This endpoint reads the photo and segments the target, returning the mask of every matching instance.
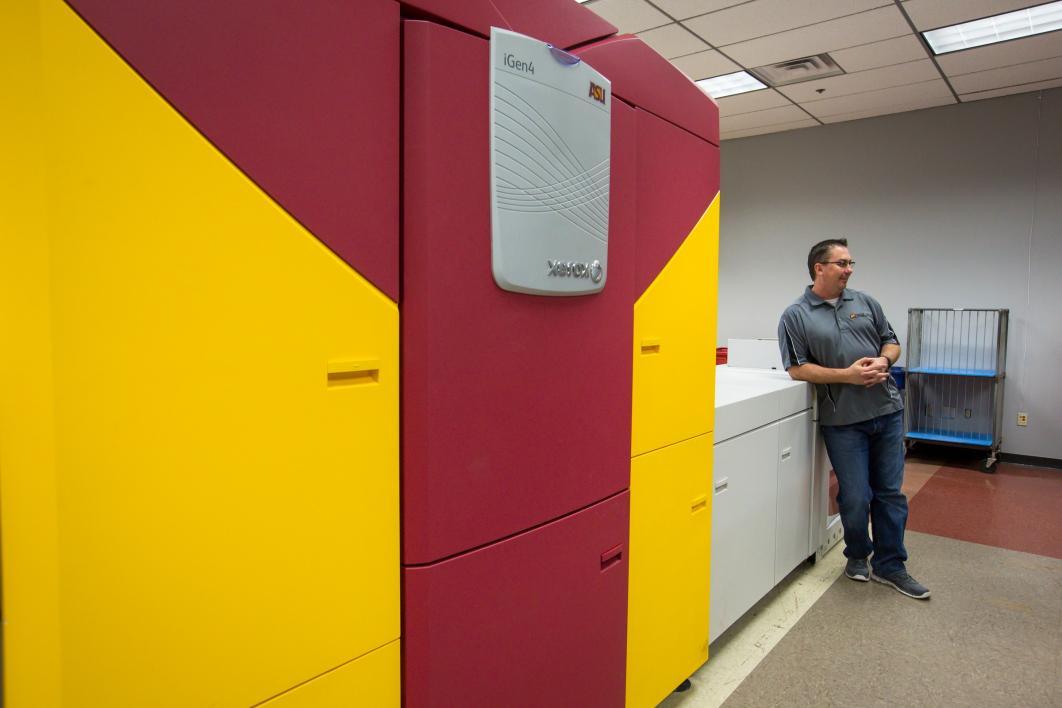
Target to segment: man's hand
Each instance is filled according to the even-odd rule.
[[[848,369],[850,378],[849,383],[870,387],[884,382],[889,376],[887,361],[883,356],[877,357],[865,357],[858,360]]]
[[[885,353],[880,356],[862,358],[845,368],[826,368],[810,362],[788,368],[787,371],[792,379],[818,384],[831,384],[838,383],[871,387],[884,382],[888,376],[889,363],[893,359],[887,359]],[[894,348],[893,355],[899,357],[899,347],[895,345],[885,345]]]

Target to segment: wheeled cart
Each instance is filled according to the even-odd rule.
[[[907,383],[905,393],[907,447],[920,442],[987,449],[988,455],[984,463],[986,470],[994,469],[1000,447],[1009,309],[974,309],[910,308],[908,318]]]

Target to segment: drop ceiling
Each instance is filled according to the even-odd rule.
[[[732,139],[1062,86],[1062,30],[934,57],[918,33],[927,30],[1041,4],[1041,0],[590,0],[583,5],[617,26],[622,33],[636,34],[692,79],[697,80],[826,52],[845,70],[844,74],[719,99],[722,139]]]

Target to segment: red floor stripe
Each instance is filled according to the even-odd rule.
[[[1008,549],[1022,551],[1062,559],[1062,471],[1005,464],[1000,464],[994,474],[952,467],[943,467],[933,475],[910,501],[910,514],[907,529]]]

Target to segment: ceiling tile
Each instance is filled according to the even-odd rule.
[[[741,67],[723,56],[717,50],[710,50],[673,59],[672,63],[681,71],[694,80],[712,77],[735,72],[741,70]]]
[[[910,34],[910,27],[895,6],[888,6],[806,27],[731,45],[725,48],[725,53],[743,66],[754,67],[865,44],[904,35]]]
[[[933,57],[911,24],[925,30],[1041,4],[1047,0],[591,0],[586,7],[600,8],[602,16],[626,30],[634,30],[694,81],[829,51],[846,74],[769,90],[755,91],[719,100],[722,139],[741,137],[952,104],[959,100],[969,101],[1062,86],[1062,31]],[[682,21],[650,28],[663,17]]]
[[[720,118],[720,128],[721,132],[753,128],[801,120],[808,118],[808,114],[795,105],[785,106]]]
[[[956,52],[938,56],[937,61],[946,74],[953,76],[1062,56],[1062,32],[1055,32]]]
[[[952,78],[951,82],[957,93],[969,93],[1055,79],[1062,78],[1062,57],[1049,59],[974,73],[965,74]]]
[[[886,113],[895,111],[886,109],[897,106],[916,103],[926,100],[948,98],[951,103],[955,102],[954,97],[943,79],[935,80],[838,97],[802,104],[807,111],[815,116],[824,120],[828,117],[882,109]]]
[[[793,105],[790,101],[773,89],[766,89],[727,97],[717,100],[721,116],[729,116],[783,106]]]
[[[743,3],[748,0],[653,0],[655,5],[673,17],[679,20],[694,16],[700,15]]]
[[[714,46],[719,47],[800,27],[806,26],[892,4],[889,0],[756,0],[707,15],[686,20],[683,24]]]
[[[918,30],[927,30],[964,22],[1041,4],[1046,0],[907,0],[901,3]]]
[[[929,55],[919,40],[913,35],[903,36],[832,52],[831,55],[844,70],[851,73],[925,58]]]
[[[929,97],[903,102],[895,103],[853,112],[823,117],[822,122],[827,123],[836,123],[876,116],[892,114],[941,106],[956,103],[950,92],[947,96]]]
[[[667,59],[700,52],[709,48],[706,44],[690,32],[677,23],[672,24],[645,32],[638,33],[639,37]]]
[[[991,90],[969,94],[960,94],[960,98],[963,102],[967,102],[1021,93],[1043,90],[1062,86],[1062,78],[1018,86],[1012,86]]]
[[[799,103],[814,102],[831,98],[920,82],[940,78],[940,74],[931,60],[927,58],[918,61],[798,83],[777,88],[780,92]]]
[[[761,127],[739,130],[721,133],[721,140],[734,139],[751,136],[785,131],[795,129],[818,126],[819,122],[810,118],[806,119]]]
[[[587,7],[604,19],[616,26],[621,33],[633,33],[665,25],[673,22],[669,17],[652,6],[645,0],[598,0]]]

